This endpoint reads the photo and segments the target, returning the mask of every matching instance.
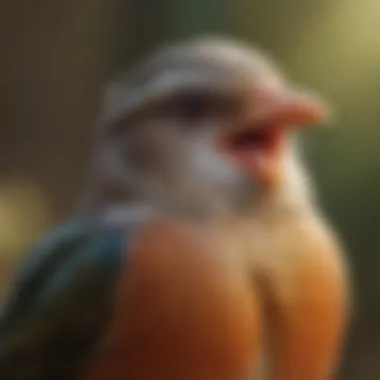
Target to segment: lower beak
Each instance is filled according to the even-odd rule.
[[[294,130],[307,128],[317,124],[325,122],[328,118],[328,109],[318,100],[307,94],[296,92],[290,92],[282,96],[260,97],[255,102],[255,112],[251,114],[240,123],[238,127],[231,128],[223,140],[226,150],[239,166],[251,173],[265,188],[272,188],[281,183],[285,175],[284,158],[286,151],[289,147],[287,143],[291,134]]]

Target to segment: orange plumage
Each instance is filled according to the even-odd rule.
[[[127,367],[130,380],[167,379],[231,380],[247,376],[257,365],[260,332],[260,322],[258,305],[246,267],[236,254],[234,244],[226,245],[209,231],[190,224],[163,222],[150,225],[137,237],[131,249],[132,258],[120,288],[119,298],[108,334],[107,345],[110,354],[90,371],[87,380],[103,379],[109,377],[115,380],[125,378],[124,374]]]
[[[86,380],[125,379],[126,368],[131,380],[168,379],[230,380],[256,378],[264,351],[264,342],[271,341],[269,355],[273,368],[265,369],[271,371],[275,380],[323,380],[330,379],[338,362],[347,313],[347,293],[344,267],[338,255],[339,250],[333,239],[313,221],[303,223],[290,223],[269,232],[275,240],[266,240],[267,255],[262,254],[259,237],[254,245],[248,231],[254,232],[255,226],[250,228],[222,224],[198,226],[181,222],[158,222],[146,225],[136,237],[131,247],[131,259],[120,287],[119,297],[106,340],[107,356],[102,357],[90,368]],[[260,229],[256,228],[256,236],[260,237]]]

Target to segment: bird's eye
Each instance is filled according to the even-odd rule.
[[[195,91],[178,94],[162,102],[159,108],[161,115],[165,115],[167,117],[179,119],[185,122],[192,123],[213,119],[219,119],[227,117],[236,109],[236,102],[232,99],[224,94],[204,91]]]
[[[192,121],[203,119],[212,116],[215,112],[215,102],[209,94],[199,93],[188,93],[179,95],[175,103],[175,107],[178,115],[185,120]]]

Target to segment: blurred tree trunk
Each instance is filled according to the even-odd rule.
[[[86,172],[91,145],[92,124],[96,113],[100,88],[103,81],[115,63],[117,53],[116,34],[120,33],[120,2],[113,0],[64,0],[56,1],[44,0],[24,1],[2,0],[0,4],[0,143],[0,196],[6,207],[0,207],[2,243],[0,247],[0,288],[4,290],[15,264],[33,242],[52,224],[70,213]],[[41,219],[35,202],[31,205],[26,200],[35,196],[36,191],[42,194],[44,204],[49,210],[49,220]],[[125,21],[130,13],[124,12]]]
[[[8,0],[0,2],[0,42],[2,60],[0,74],[0,124],[6,126],[0,129],[2,148],[0,152],[0,168],[2,177],[29,180],[46,189],[49,194],[54,194],[52,206],[57,217],[67,212],[67,206],[71,204],[84,171],[85,159],[88,155],[90,147],[89,131],[96,107],[101,83],[115,56],[115,43],[113,23],[115,19],[117,1],[109,0],[71,0],[51,1],[47,0],[17,1]]]

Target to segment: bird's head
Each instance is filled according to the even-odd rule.
[[[258,50],[230,41],[215,39],[201,39],[161,50],[110,85],[107,92],[105,109],[101,119],[102,131],[100,165],[103,169],[103,176],[116,193],[162,205],[175,210],[189,210],[212,214],[236,212],[278,192],[291,182],[293,155],[293,136],[295,131],[324,121],[327,112],[326,107],[315,98],[288,83],[269,59]]]

